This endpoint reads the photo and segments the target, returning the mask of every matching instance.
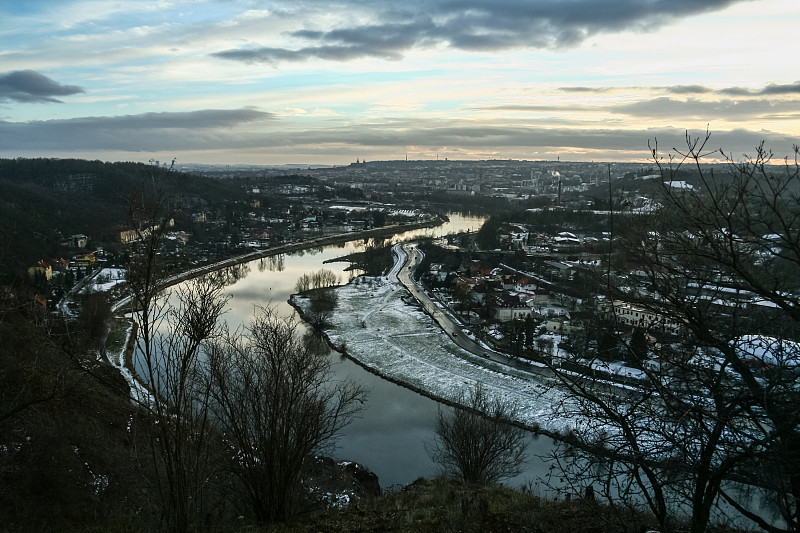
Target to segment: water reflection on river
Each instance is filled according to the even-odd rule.
[[[411,483],[420,476],[430,477],[436,474],[436,467],[425,451],[425,443],[432,440],[434,419],[439,404],[428,398],[375,376],[351,361],[331,351],[334,371],[338,379],[348,377],[370,388],[369,400],[360,417],[344,430],[334,456],[364,464],[378,474],[382,487]],[[285,314],[293,314],[294,310],[287,302],[298,278],[303,274],[326,268],[341,274],[346,282],[351,274],[345,271],[346,263],[322,264],[328,260],[364,249],[364,241],[352,241],[348,243],[253,261],[242,266],[239,279],[226,289],[231,298],[226,318],[231,328],[247,322],[256,307],[271,304]],[[478,230],[484,218],[451,213],[449,222],[437,228],[409,232],[393,237],[394,242],[421,235],[439,236],[466,230]],[[534,456],[546,454],[552,447],[551,440],[544,438],[532,439],[530,464],[523,474],[510,482],[518,486],[543,474],[542,463]]]

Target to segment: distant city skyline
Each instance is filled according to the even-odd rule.
[[[791,63],[800,47],[800,3],[795,0],[519,0],[365,1],[146,0],[131,2],[114,0],[0,1],[0,157],[72,157],[107,160],[266,165],[340,165],[359,160],[441,159],[462,160],[501,159],[582,161],[648,161],[648,142],[657,139],[660,152],[681,146],[685,130],[696,136],[711,131],[710,148],[723,148],[735,158],[752,153],[762,139],[780,160],[800,141],[800,77]]]

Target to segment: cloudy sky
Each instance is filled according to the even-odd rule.
[[[693,135],[711,131],[713,144],[741,157],[763,140],[782,159],[800,139],[800,73],[795,66],[800,45],[800,2],[796,0],[353,0],[252,1],[248,0],[0,0],[0,157],[81,157],[105,160],[177,160],[181,163],[344,164],[360,159],[548,159],[610,161],[648,159],[648,142],[657,139],[661,149],[679,146],[687,128]]]

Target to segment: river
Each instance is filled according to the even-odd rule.
[[[378,475],[382,489],[398,488],[422,477],[431,478],[437,474],[437,465],[431,461],[425,447],[434,438],[434,421],[438,409],[450,409],[429,398],[379,377],[333,351],[329,351],[335,379],[349,378],[369,389],[368,401],[357,419],[342,431],[335,450],[329,454],[338,459],[359,462]],[[296,315],[295,309],[287,303],[299,276],[325,268],[341,274],[345,283],[352,274],[343,270],[349,265],[343,262],[323,263],[328,260],[363,250],[365,243],[362,239],[341,244],[250,261],[237,267],[238,279],[225,288],[230,299],[225,319],[231,329],[247,323],[257,306],[272,305],[286,316]],[[554,452],[555,444],[551,438],[530,434],[527,461],[520,475],[505,482],[508,486],[529,488],[535,493],[552,496],[553,492],[541,482],[547,476],[549,464],[541,460]],[[436,237],[467,230],[477,231],[484,218],[448,212],[451,221],[439,227],[410,231],[396,235],[389,240],[396,242],[424,235]],[[735,524],[723,511],[713,522]],[[760,498],[754,498],[747,506],[762,513]],[[145,375],[136,357],[134,363],[140,376]],[[745,525],[746,521],[740,518],[739,525]],[[781,521],[772,516],[776,524]]]
[[[378,477],[383,488],[408,484],[420,477],[433,477],[438,469],[426,452],[425,443],[432,441],[434,433],[434,419],[440,404],[424,396],[376,376],[335,352],[330,352],[336,379],[349,378],[366,386],[370,391],[368,401],[359,418],[344,430],[332,455],[337,458],[358,462],[370,468]],[[245,275],[225,290],[230,297],[229,310],[225,317],[230,326],[246,323],[252,315],[255,307],[272,304],[283,314],[295,314],[294,310],[287,302],[300,275],[324,268],[340,273],[346,282],[351,274],[344,271],[348,263],[336,262],[324,265],[324,261],[362,250],[364,246],[363,239],[343,244],[252,261],[242,266]],[[396,235],[391,240],[395,242],[423,235],[437,237],[456,232],[479,229],[484,218],[449,212],[450,221],[439,227],[412,231]],[[546,472],[543,463],[536,456],[546,455],[554,445],[549,438],[531,436],[529,461],[523,474],[508,482],[512,487],[534,482]]]

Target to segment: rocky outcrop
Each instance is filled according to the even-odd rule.
[[[315,457],[314,462],[309,467],[308,473],[303,477],[303,484],[311,501],[327,507],[342,508],[357,500],[381,496],[382,492],[377,475],[364,466],[357,463],[346,461],[336,461],[327,457]]]

